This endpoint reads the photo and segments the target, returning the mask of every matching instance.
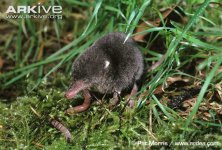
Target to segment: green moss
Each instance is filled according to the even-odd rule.
[[[145,45],[140,46],[145,56],[145,63],[150,65],[158,60],[166,52],[166,59],[156,70],[145,73],[144,82],[135,100],[137,108],[131,109],[125,106],[124,100],[113,110],[109,111],[107,100],[100,106],[92,104],[88,111],[70,116],[63,114],[67,108],[80,104],[82,100],[80,94],[76,99],[71,101],[64,98],[64,91],[69,87],[71,66],[74,59],[101,36],[111,31],[121,31],[130,33],[144,21],[151,21],[161,17],[159,9],[174,5],[176,1],[154,1],[150,2],[141,0],[105,1],[99,0],[94,2],[73,0],[57,1],[52,0],[43,4],[48,6],[53,3],[63,6],[63,20],[34,20],[30,19],[20,20],[5,20],[5,25],[0,24],[0,32],[4,30],[4,38],[0,38],[0,54],[5,63],[0,69],[0,149],[62,149],[148,149],[152,148],[157,149],[162,148],[183,149],[207,149],[206,145],[177,146],[175,142],[212,142],[208,149],[222,148],[221,128],[222,126],[220,121],[221,115],[214,110],[205,111],[211,116],[207,122],[198,116],[190,117],[186,127],[185,123],[188,116],[182,117],[183,110],[172,110],[166,106],[166,99],[176,88],[171,91],[165,91],[164,95],[154,97],[153,92],[160,85],[165,85],[167,78],[176,76],[187,77],[192,84],[203,82],[208,79],[209,87],[203,98],[199,100],[208,104],[213,101],[221,106],[216,88],[221,85],[222,74],[218,72],[216,76],[211,75],[211,81],[208,74],[212,69],[219,70],[215,65],[221,57],[221,29],[222,23],[220,18],[222,14],[220,7],[216,4],[200,9],[202,0],[184,2],[179,5],[187,15],[188,20],[193,17],[189,23],[184,25],[172,21],[172,28],[160,27],[154,27],[144,30],[154,36],[150,36]],[[69,129],[73,137],[71,143],[66,142],[63,134],[51,126],[49,122],[50,117],[57,119]],[[159,40],[165,39],[162,44],[153,45],[155,37]],[[26,4],[33,4],[29,1],[20,1]],[[43,53],[40,57],[40,51],[43,46]],[[161,143],[154,142],[167,142],[167,146]],[[6,30],[6,26],[11,30]],[[146,106],[146,101],[150,102]],[[195,110],[199,107],[195,105]],[[28,34],[27,38],[24,33]]]

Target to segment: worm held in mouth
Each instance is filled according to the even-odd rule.
[[[70,88],[65,92],[65,96],[67,99],[71,99],[75,98],[78,93],[83,93],[84,101],[81,105],[68,109],[65,113],[72,114],[85,111],[90,107],[91,101],[90,91],[99,93],[104,94],[113,94],[113,98],[110,103],[110,107],[114,106],[118,103],[120,99],[118,95],[131,88],[134,86],[136,87],[141,78],[144,71],[144,65],[143,56],[139,48],[133,39],[129,37],[124,33],[120,32],[111,32],[94,42],[94,44],[88,48],[81,54],[77,57],[73,63],[72,68],[72,79],[70,82]],[[131,96],[134,96],[136,94],[135,90],[131,91]]]

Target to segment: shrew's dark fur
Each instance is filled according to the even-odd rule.
[[[97,41],[82,54],[76,59],[73,65],[73,85],[77,81],[81,81],[89,87],[101,93],[112,93],[116,91],[120,92],[128,87],[133,85],[137,80],[139,80],[143,72],[143,59],[142,55],[135,42],[130,38],[125,41],[126,37],[126,34],[118,32],[113,32],[115,33],[110,33]]]

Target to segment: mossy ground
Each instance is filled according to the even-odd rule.
[[[221,122],[222,114],[222,85],[221,61],[222,51],[222,18],[221,4],[219,0],[209,4],[209,1],[193,0],[180,2],[175,0],[159,1],[126,0],[118,1],[104,0],[90,1],[68,0],[55,0],[46,1],[42,0],[43,6],[59,5],[63,7],[63,20],[45,19],[6,19],[1,15],[0,30],[0,101],[0,149],[105,149],[160,149],[217,149],[222,149],[222,126]],[[65,109],[81,103],[82,97],[78,95],[77,100],[68,100],[64,98],[64,91],[69,87],[71,66],[74,59],[102,35],[112,31],[120,31],[132,34],[146,21],[157,21],[157,18],[162,22],[162,26],[145,27],[144,31],[148,37],[144,37],[144,43],[140,44],[140,48],[144,55],[147,68],[157,61],[165,54],[165,61],[154,70],[146,73],[139,92],[135,99],[136,107],[132,109],[125,107],[124,97],[118,106],[112,111],[108,109],[108,99],[105,99],[101,105],[92,104],[88,111],[70,116],[64,114]],[[177,92],[198,85],[202,87],[199,93],[186,101],[181,108],[173,110],[166,105],[166,100],[173,98],[172,94],[178,96]],[[170,20],[170,27],[165,22],[165,17],[160,10],[175,6],[176,3],[186,15],[181,17],[186,20],[183,24],[174,18]],[[63,135],[49,124],[49,118],[55,118],[64,124],[70,131],[73,137],[72,142],[67,144]],[[6,8],[11,2],[15,5],[33,5],[36,1],[20,1],[15,2],[8,1],[0,6],[1,9]],[[161,87],[165,88],[165,91],[161,91]],[[153,39],[158,39],[158,43]],[[189,142],[198,142],[193,144]],[[206,6],[202,5],[203,1]]]

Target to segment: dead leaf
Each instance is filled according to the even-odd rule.
[[[44,4],[46,0],[38,0],[37,4]]]
[[[141,23],[136,29],[135,33],[139,33],[144,31],[152,27],[156,27],[159,25],[154,23],[154,22],[149,21],[145,21]],[[140,42],[145,42],[144,37],[148,34],[146,33],[142,34],[138,34],[133,37],[134,40]]]
[[[2,57],[0,57],[0,70],[2,68],[4,64],[4,59],[3,61]]]
[[[72,17],[77,20],[85,20],[87,18],[84,14],[76,13],[72,13],[68,16]]]
[[[43,149],[45,146],[39,143],[33,142],[32,143],[38,147],[38,148]]]
[[[222,85],[221,84],[217,84],[215,85],[217,94],[216,96],[218,97],[218,100],[219,98],[221,102],[222,100]]]
[[[215,111],[219,114],[222,114],[222,105],[217,104],[219,103],[213,102],[209,104],[209,108]]]
[[[44,46],[44,42],[42,42],[39,49],[38,53],[37,60],[40,60],[42,58],[43,54]]]
[[[210,108],[205,105],[207,104],[201,104],[203,105],[199,107],[199,110],[202,111],[208,111],[209,109]]]
[[[171,23],[171,21],[182,23],[184,23],[188,20],[185,19],[185,13],[176,5],[172,5],[174,6],[165,9],[161,9],[160,11],[163,19],[166,24],[165,26],[167,27],[172,26]],[[152,27],[157,27],[162,26],[162,20],[159,18],[156,19],[152,21],[148,20],[141,23],[136,29],[135,33],[139,33]],[[133,37],[134,40],[137,41],[142,42],[140,41],[145,41],[145,36],[149,33],[146,33],[142,34],[138,34]]]
[[[149,66],[148,72],[149,72],[155,69],[159,66],[160,66],[160,63],[161,65],[165,58],[165,55],[163,55],[160,60],[156,62],[150,67]]]
[[[156,94],[160,94],[164,92],[164,90],[163,85],[158,86],[156,89],[155,89],[153,93]]]
[[[64,38],[64,43],[68,44],[69,43],[72,41],[73,41],[74,37],[72,32],[68,32],[65,34],[64,35],[63,40]]]
[[[197,98],[191,98],[193,99],[185,100],[182,104],[182,106],[185,108],[191,108],[195,105],[196,99]]]
[[[163,84],[165,85],[161,85],[156,88],[154,92],[154,94],[160,94],[164,92],[164,88],[165,89],[171,86],[172,84],[176,82],[181,82],[179,81],[186,83],[190,82],[190,79],[188,78],[183,78],[180,76],[172,76],[174,77],[169,77],[167,78],[165,83]],[[183,85],[184,87],[184,84]]]
[[[173,83],[179,81],[188,82],[191,80],[187,78],[183,78],[180,76],[172,76],[174,77],[169,77],[168,76],[167,81],[169,85]]]

